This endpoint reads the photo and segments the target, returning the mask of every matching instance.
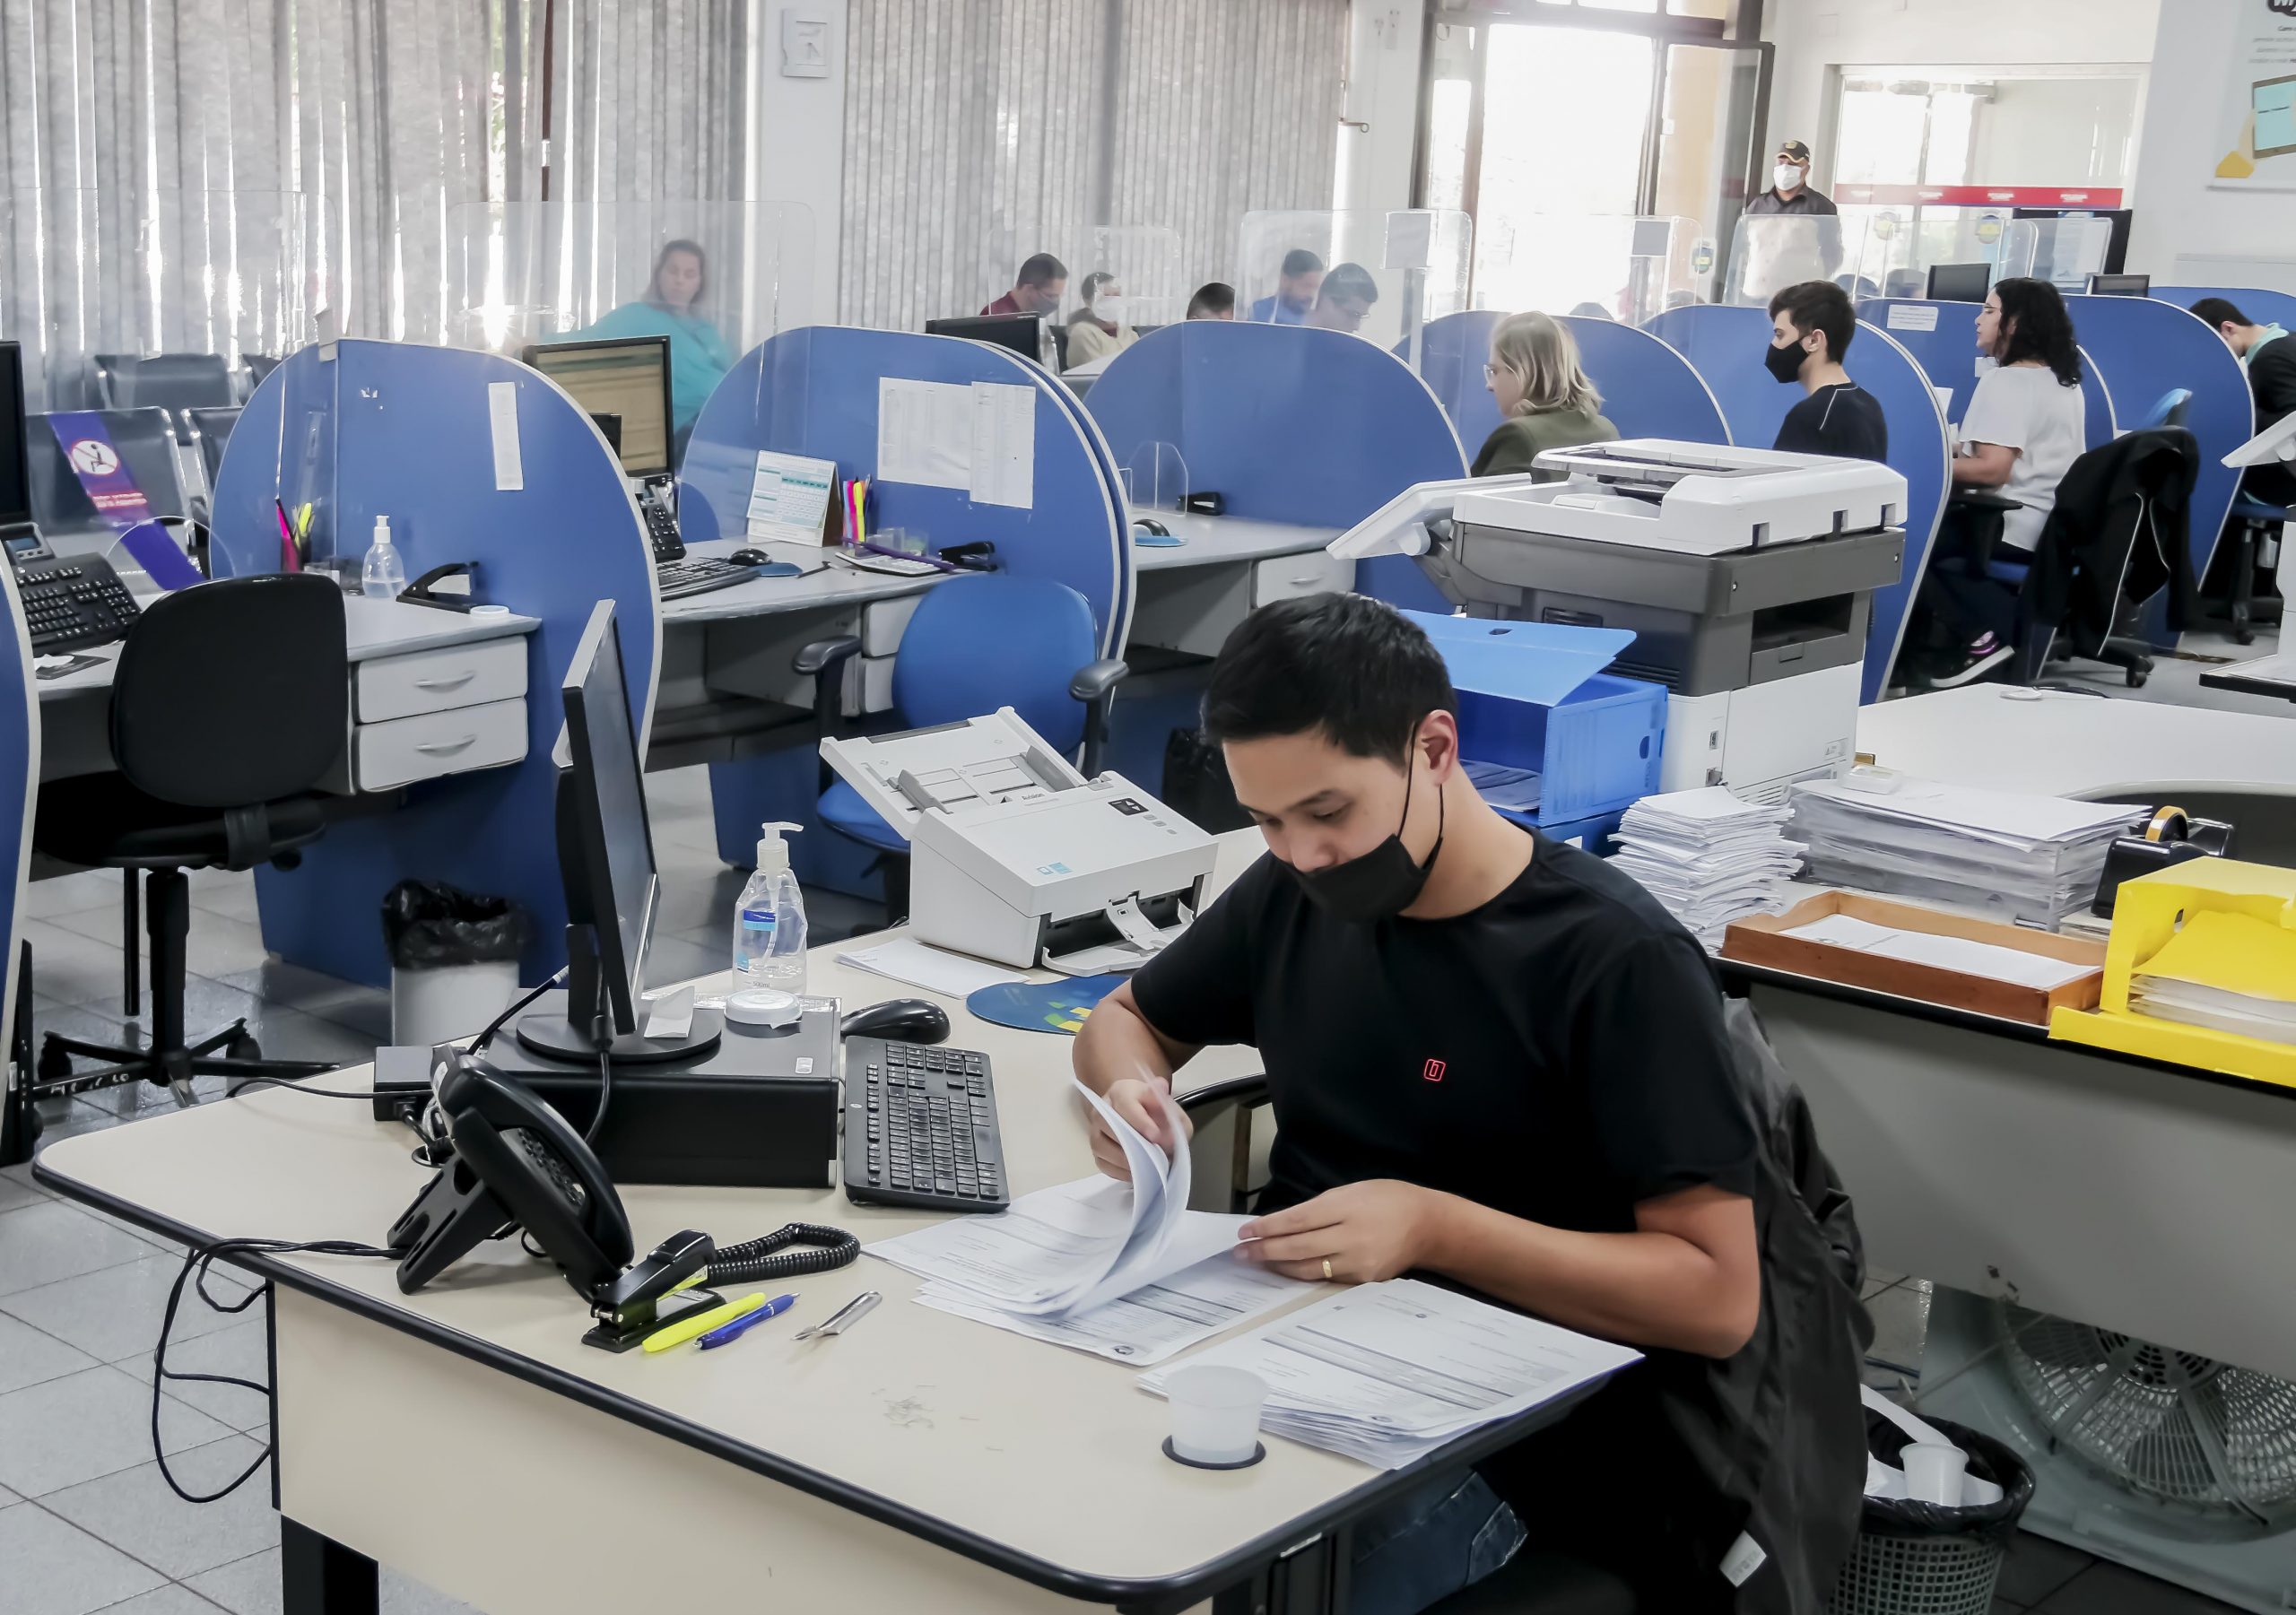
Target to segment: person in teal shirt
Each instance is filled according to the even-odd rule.
[[[735,357],[712,321],[700,311],[706,287],[706,257],[701,246],[682,238],[666,243],[660,250],[645,299],[618,307],[578,335],[603,338],[661,335],[668,337],[673,439],[681,460],[686,438],[701,407],[730,369]]]

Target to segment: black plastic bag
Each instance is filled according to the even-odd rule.
[[[382,910],[382,924],[393,965],[397,968],[432,969],[479,963],[517,961],[530,939],[531,928],[526,915],[505,898],[473,894],[442,882],[409,880],[398,882],[387,892]]]
[[[2000,1485],[2004,1496],[1992,1504],[1951,1506],[1902,1498],[1865,1498],[1861,1528],[1867,1533],[1902,1536],[1972,1536],[2005,1542],[2035,1493],[2035,1477],[2030,1466],[2013,1450],[1994,1437],[1952,1422],[1923,1415],[1927,1422],[1968,1454],[1967,1472]],[[1873,1455],[1899,1468],[1901,1450],[1911,1439],[1895,1422],[1869,1408],[1866,1411],[1868,1447]]]

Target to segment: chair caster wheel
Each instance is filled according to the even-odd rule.
[[[2129,669],[2125,674],[2126,687],[2133,689],[2142,689],[2146,683],[2150,673],[2146,670],[2137,669]]]
[[[224,1053],[228,1059],[246,1061],[258,1061],[263,1057],[259,1043],[253,1035],[243,1032],[233,1037],[225,1046]]]

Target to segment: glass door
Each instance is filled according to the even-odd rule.
[[[1747,201],[1761,189],[1769,153],[1762,149],[1772,48],[1766,44],[1739,45],[1673,42],[1665,46],[1657,95],[1663,114],[1655,121],[1648,163],[1645,212],[1696,220],[1698,228],[1679,233],[1671,283],[1705,294],[1726,261],[1733,229]]]

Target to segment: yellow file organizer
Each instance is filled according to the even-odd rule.
[[[2120,886],[2109,942],[2100,1005],[2093,1012],[2058,1007],[2050,1020],[2050,1038],[2296,1088],[2296,1046],[2152,1018],[2130,1010],[2131,975],[2144,973],[2173,941],[2178,942],[2176,975],[2205,977],[2207,985],[2260,996],[2296,999],[2296,870],[2213,858],[2198,858],[2126,881]]]

